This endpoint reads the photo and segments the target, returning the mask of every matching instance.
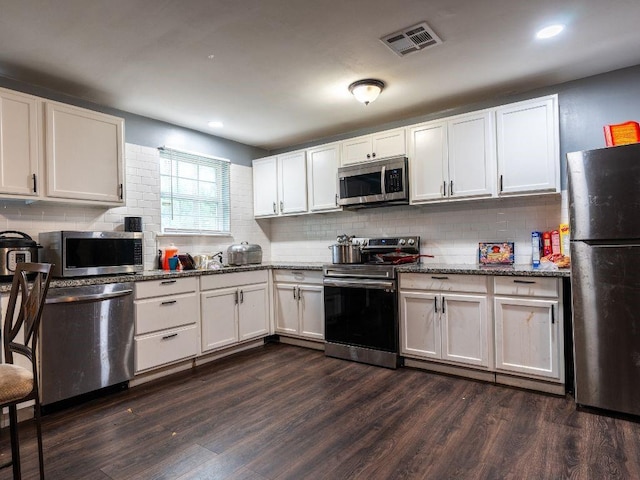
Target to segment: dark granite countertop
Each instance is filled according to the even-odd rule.
[[[238,272],[265,270],[296,270],[321,271],[326,263],[314,262],[267,262],[262,264],[241,266],[228,266],[215,270],[172,271],[152,270],[136,274],[111,275],[64,279],[53,279],[50,284],[51,288],[67,287],[110,283],[131,282],[209,275],[214,275]],[[463,274],[471,274],[513,276],[566,277],[570,276],[570,269],[550,270],[533,269],[530,265],[517,265],[506,267],[491,267],[463,264],[411,264],[398,267],[398,273],[414,273]],[[11,282],[0,283],[0,293],[10,292]]]
[[[463,264],[406,264],[408,265],[399,266],[397,270],[400,273],[416,273],[457,274],[489,275],[502,276],[562,277],[570,277],[570,269],[546,270],[538,268],[534,268],[530,265],[526,264],[518,264],[511,266],[486,266]]]

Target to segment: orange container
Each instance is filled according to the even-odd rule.
[[[164,249],[163,262],[163,270],[170,270],[169,262],[169,258],[176,256],[178,253],[178,248],[177,248],[173,245],[169,246]]]
[[[612,146],[636,143],[640,143],[640,123],[633,121],[629,121],[624,123],[604,126],[604,130],[606,145],[608,147]]]

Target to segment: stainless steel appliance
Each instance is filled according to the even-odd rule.
[[[17,263],[24,262],[38,262],[38,251],[41,247],[27,234],[17,231],[2,231],[0,234],[0,280],[8,281],[12,279]]]
[[[577,404],[631,414],[640,415],[640,221],[640,144],[629,145],[568,154],[569,205],[571,236],[573,327],[575,363],[575,391]]]
[[[229,265],[237,265],[260,264],[262,261],[262,248],[256,244],[249,244],[245,241],[228,247],[227,254],[227,261]]]
[[[399,364],[399,329],[396,262],[396,257],[391,261],[383,261],[382,256],[392,253],[417,261],[420,247],[420,238],[415,236],[399,238],[382,238],[368,239],[362,249],[365,263],[359,264],[333,264],[324,267],[325,345],[325,355],[390,368],[396,368]]]
[[[125,382],[134,377],[134,323],[133,282],[124,282],[98,285],[56,288],[50,288],[42,315],[39,347],[41,404],[45,405]]]
[[[338,205],[349,208],[359,208],[399,204],[408,204],[409,200],[408,169],[408,162],[406,157],[389,157],[389,158],[346,166],[338,169],[338,190],[339,194]]]
[[[57,277],[69,277],[112,274],[134,273],[143,271],[143,232],[122,232],[60,231],[39,233],[39,240],[42,245],[41,261],[54,264],[52,274]]]

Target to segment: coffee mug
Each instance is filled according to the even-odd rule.
[[[171,256],[168,260],[169,264],[169,269],[172,270],[177,270],[179,262],[179,258],[176,256],[172,257]]]

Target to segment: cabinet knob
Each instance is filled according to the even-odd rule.
[[[374,157],[375,159],[376,155],[375,152],[374,154],[373,152],[372,157]]]
[[[366,156],[368,159],[372,157],[370,156],[372,155],[368,154]]]

